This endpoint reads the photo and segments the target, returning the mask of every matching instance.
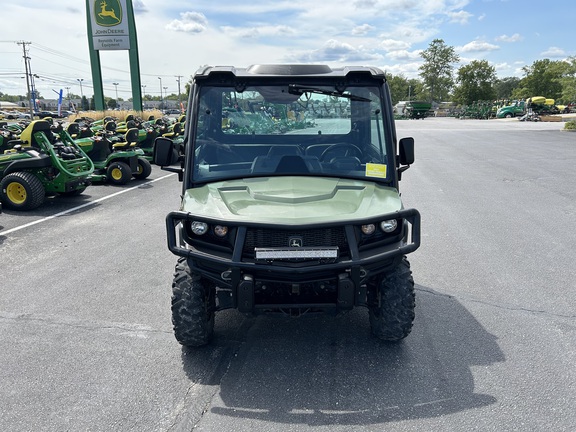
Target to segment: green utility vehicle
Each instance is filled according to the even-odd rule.
[[[93,162],[95,168],[90,180],[94,182],[108,182],[115,185],[126,185],[133,177],[137,179],[146,179],[150,175],[152,170],[150,162],[145,159],[144,151],[137,147],[139,132],[137,128],[128,129],[122,136],[116,135],[115,121],[108,121],[100,131],[93,136],[75,139],[76,144],[88,155]],[[66,132],[72,136],[80,135],[80,128],[78,123],[70,123]]]
[[[389,90],[384,73],[377,68],[349,67],[334,69],[324,65],[257,65],[242,69],[231,67],[205,67],[195,74],[189,98],[185,136],[185,157],[179,157],[180,166],[174,164],[174,143],[166,137],[156,138],[154,161],[164,169],[178,173],[183,184],[181,208],[167,215],[168,250],[178,256],[172,287],[172,317],[176,339],[184,346],[202,346],[213,337],[215,312],[232,307],[245,314],[276,313],[298,316],[313,312],[344,313],[359,305],[368,308],[372,333],[384,341],[399,341],[411,332],[415,306],[414,282],[406,255],[420,247],[420,216],[417,210],[403,207],[398,188],[401,175],[414,161],[414,138],[397,139]]]
[[[94,166],[91,160],[87,156],[62,129],[61,125],[52,126],[47,120],[34,120],[21,133],[19,139],[2,142],[0,149],[0,199],[6,207],[19,210],[28,210],[36,208],[44,202],[45,196],[50,194],[77,195],[82,193],[90,184],[90,176],[93,172]]]

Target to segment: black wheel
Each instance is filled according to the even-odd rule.
[[[45,190],[43,184],[34,174],[27,172],[15,172],[5,176],[0,183],[0,199],[7,207],[18,210],[30,210],[39,206],[44,202],[45,196]]]
[[[133,174],[136,179],[146,179],[151,174],[152,170],[151,164],[150,163],[147,159],[140,157],[138,159],[138,168],[137,173]]]
[[[370,289],[375,292],[373,304],[369,308],[369,316],[372,333],[381,340],[393,342],[398,341],[406,337],[411,331],[415,313],[415,302],[414,283],[408,260],[404,257],[399,265],[392,271],[384,276],[372,281]]]
[[[204,279],[199,275],[191,272],[185,258],[179,258],[176,267],[172,287],[173,291],[172,302],[172,319],[175,337],[179,343],[185,346],[196,347],[208,344],[212,339],[214,327],[215,305],[215,287],[211,282]]]
[[[131,180],[132,176],[131,169],[129,165],[120,161],[116,161],[109,164],[107,168],[107,178],[110,183],[118,185],[123,185],[127,183]]]
[[[507,113],[505,116],[505,118],[512,118],[512,114],[511,113]]]

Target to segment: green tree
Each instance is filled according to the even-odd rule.
[[[496,71],[494,67],[489,64],[487,60],[474,60],[467,65],[458,68],[456,81],[457,85],[454,92],[454,101],[464,105],[469,105],[476,101],[491,101],[497,96],[493,85],[496,81]]]
[[[118,105],[117,101],[114,99],[110,98],[107,102],[107,104],[106,104],[108,108],[113,109],[117,107]]]
[[[85,111],[89,109],[89,103],[86,97],[87,96],[82,96],[81,101],[81,110]]]
[[[387,74],[387,81],[391,92],[392,102],[394,105],[400,101],[417,100],[420,96],[422,88],[422,83],[417,79],[407,79],[402,74],[398,75]]]
[[[562,87],[561,101],[565,104],[576,102],[576,57],[573,56],[568,58],[566,62],[567,64],[565,72],[560,80]]]
[[[447,46],[443,39],[434,39],[430,44],[428,48],[421,53],[421,57],[424,59],[424,63],[420,66],[420,76],[423,82],[424,97],[432,101],[438,101],[447,100],[454,84],[453,72],[454,68],[453,64],[458,62],[460,59],[456,53],[454,47]]]
[[[523,67],[526,76],[521,80],[521,87],[528,93],[523,95],[527,97],[538,96],[543,96],[547,98],[559,99],[562,95],[562,80],[569,68],[569,63],[562,61],[552,61],[548,59],[536,60],[532,65]]]
[[[516,77],[506,77],[501,79],[497,79],[494,86],[496,93],[496,99],[500,100],[503,99],[511,99],[513,94],[514,90],[519,87],[520,83],[520,78]]]

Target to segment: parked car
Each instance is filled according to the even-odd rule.
[[[164,114],[168,115],[173,114],[177,114],[175,115],[181,114],[181,111],[178,109],[168,109],[164,111]]]
[[[25,112],[13,111],[12,111],[9,113],[15,116],[14,119],[26,120],[30,120],[31,118],[30,114]]]
[[[40,111],[34,112],[34,115],[40,118],[41,119],[48,117],[57,118],[59,117],[57,112],[45,110]]]
[[[19,118],[18,115],[20,113],[14,112],[4,111],[0,111],[0,118],[11,120],[17,119]]]

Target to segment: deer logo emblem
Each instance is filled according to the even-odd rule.
[[[122,20],[122,9],[118,0],[99,0],[95,0],[94,10],[97,11],[98,9],[97,4],[101,12],[95,13],[95,19],[97,24],[103,26],[114,26],[120,24]]]

